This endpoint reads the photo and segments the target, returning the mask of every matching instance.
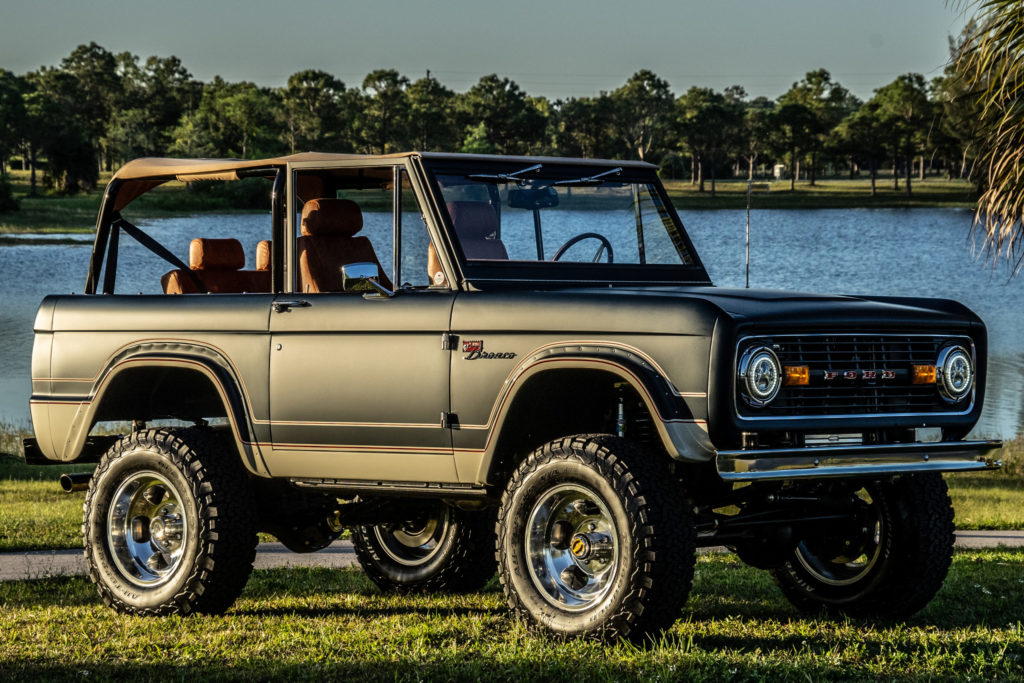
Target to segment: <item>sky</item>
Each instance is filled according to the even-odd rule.
[[[0,67],[21,75],[45,65],[55,66],[78,45],[94,41],[114,53],[127,51],[143,57],[177,55],[193,76],[206,82],[217,74],[230,81],[248,80],[264,86],[282,86],[290,74],[312,67],[330,72],[352,88],[376,68],[394,68],[414,81],[428,71],[448,87],[462,92],[490,72],[512,79],[529,94],[553,99],[594,95],[617,88],[639,69],[648,68],[667,81],[678,95],[694,84],[719,89],[739,84],[752,96],[778,97],[809,70],[823,68],[862,100],[902,73],[919,72],[928,79],[940,74],[948,58],[948,36],[959,34],[966,21],[962,0],[544,0],[467,1],[463,0],[243,0],[88,0],[0,0]]]

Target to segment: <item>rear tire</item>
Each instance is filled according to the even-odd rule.
[[[93,477],[84,503],[83,535],[89,575],[104,602],[119,612],[143,615],[158,615],[223,612],[231,606],[244,587],[251,572],[257,540],[253,510],[246,483],[246,475],[232,446],[205,429],[171,430],[152,429],[128,434],[103,455]]]
[[[638,637],[672,626],[689,596],[695,563],[695,527],[678,485],[664,460],[621,438],[608,435],[581,435],[552,441],[529,455],[509,480],[499,508],[497,550],[500,577],[508,605],[516,615],[557,636]]]
[[[366,574],[382,591],[400,593],[423,592],[471,593],[482,589],[494,575],[496,568],[493,554],[494,510],[465,511],[442,502],[426,504],[420,516],[400,524],[363,525],[353,529],[352,540],[357,558]]]
[[[939,473],[923,473],[868,484],[862,490],[870,501],[859,518],[861,522],[848,532],[830,533],[827,538],[807,539],[800,542],[790,559],[772,571],[774,579],[788,600],[801,611],[812,613],[822,611],[850,616],[900,619],[907,617],[924,607],[941,587],[950,566],[955,538],[952,507],[946,484]]]

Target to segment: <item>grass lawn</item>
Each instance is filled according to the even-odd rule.
[[[751,208],[758,209],[941,208],[974,208],[976,195],[971,184],[960,180],[929,179],[913,182],[913,197],[907,198],[902,181],[900,191],[891,190],[891,179],[879,180],[875,197],[870,197],[870,181],[865,179],[844,179],[820,179],[814,187],[804,182],[797,182],[795,191],[790,191],[789,180],[770,182],[771,190],[765,190],[765,183],[758,181],[751,199]],[[687,181],[662,180],[677,210],[736,209],[746,208],[746,180],[717,181],[716,186],[716,197],[711,197],[710,182],[706,182],[705,192],[701,193]]]
[[[66,472],[92,471],[92,465],[64,466],[27,466],[21,457],[2,453],[16,453],[24,429],[0,424],[0,552],[81,547],[80,530],[84,492],[63,493],[56,482],[60,474]],[[1024,436],[1007,443],[1003,450],[1004,470],[998,473],[946,475],[956,515],[957,527],[961,529],[1024,530]]]
[[[111,177],[110,173],[101,174],[97,189],[90,192],[72,196],[49,196],[41,185],[37,189],[38,197],[28,197],[29,185],[28,172],[11,171],[9,177],[15,196],[20,202],[20,210],[0,215],[0,233],[93,233],[104,190]],[[209,211],[223,213],[239,212],[225,198],[205,195],[186,189],[186,185],[175,181],[157,187],[133,202],[125,212],[125,218],[178,216]]]
[[[711,679],[797,680],[1017,678],[1024,677],[1024,551],[957,552],[949,578],[934,601],[906,623],[875,623],[800,616],[777,591],[766,572],[749,569],[730,556],[706,555],[699,557],[694,591],[676,626],[654,642],[642,645],[559,641],[532,633],[510,618],[494,585],[483,593],[466,596],[382,596],[358,570],[286,569],[255,572],[234,609],[221,617],[147,618],[120,616],[103,606],[86,578],[53,578],[0,584],[0,678],[179,680],[191,678],[316,680],[357,677],[361,680],[474,680],[484,678],[531,680]]]
[[[892,191],[890,179],[879,179],[877,197],[871,197],[869,180],[838,178],[819,180],[813,188],[804,181],[797,183],[795,191],[789,191],[789,181],[772,181],[770,192],[764,191],[762,182],[752,201],[752,207],[759,209],[954,207],[973,208],[977,196],[967,181],[934,179],[913,182],[914,196],[908,199],[904,191]],[[110,178],[110,173],[101,174],[97,189],[87,193],[68,197],[48,196],[41,184],[37,189],[39,196],[30,198],[28,171],[10,171],[9,177],[15,196],[20,200],[21,210],[0,215],[0,233],[61,232],[93,232],[103,190]],[[175,216],[210,211],[235,212],[227,199],[189,191],[183,183],[170,182],[153,190],[136,200],[126,212],[127,218]],[[717,181],[715,197],[711,197],[710,183],[706,183],[706,192],[700,193],[687,181],[663,180],[678,210],[721,209],[745,208],[746,202],[746,180]]]

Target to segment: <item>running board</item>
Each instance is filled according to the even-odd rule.
[[[485,488],[470,484],[423,482],[406,482],[338,479],[303,478],[293,478],[289,481],[297,487],[305,489],[315,489],[377,495],[393,495],[443,498],[479,498],[488,495]]]

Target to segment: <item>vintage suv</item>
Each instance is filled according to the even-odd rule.
[[[105,603],[123,612],[158,615],[224,611],[236,600],[250,573],[259,532],[269,532],[298,553],[324,548],[348,528],[365,573],[384,591],[475,591],[497,573],[513,613],[557,635],[639,636],[672,625],[688,599],[698,546],[729,546],[745,563],[770,570],[787,599],[803,610],[900,619],[923,607],[938,590],[949,568],[954,537],[953,512],[941,472],[992,469],[996,441],[963,441],[983,408],[987,329],[968,308],[948,300],[821,295],[714,288],[652,165],[638,162],[417,153],[371,156],[306,153],[257,161],[138,159],[118,170],[103,196],[84,295],[47,297],[37,312],[32,366],[34,439],[25,441],[30,461],[100,462],[88,483],[83,528],[88,569]],[[150,237],[123,215],[134,198],[169,181],[267,183],[270,214],[169,221]]]

